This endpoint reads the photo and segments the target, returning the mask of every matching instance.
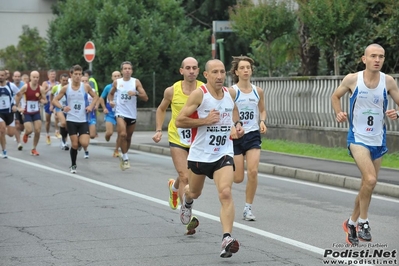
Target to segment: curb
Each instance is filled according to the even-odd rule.
[[[308,170],[278,165],[264,163],[260,163],[258,169],[260,173],[286,177],[316,183],[358,191],[361,183],[361,179],[352,177]],[[374,187],[373,195],[381,195],[399,198],[399,186],[381,182],[377,182],[375,189]],[[131,149],[152,153],[170,156],[170,152],[169,148],[152,145],[140,144],[131,144],[130,150]],[[89,144],[101,146],[114,147],[115,143],[94,142]]]

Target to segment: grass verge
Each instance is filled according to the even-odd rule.
[[[282,140],[278,140],[262,139],[262,149],[269,151],[285,153],[294,155],[298,155],[312,157],[339,161],[350,162],[355,163],[352,157],[348,155],[348,151],[345,147],[339,148],[331,148],[313,144],[301,143],[294,142]],[[384,155],[382,162],[382,167],[385,167],[399,169],[399,153],[389,153]]]

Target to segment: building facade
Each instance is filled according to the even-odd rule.
[[[0,25],[2,25],[2,38],[0,38],[0,49],[3,49],[10,45],[17,45],[19,41],[19,37],[22,33],[22,26],[27,25],[31,28],[37,28],[40,35],[46,39],[49,22],[53,17],[51,6],[58,0],[0,0]]]

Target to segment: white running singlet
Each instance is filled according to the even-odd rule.
[[[357,84],[353,94],[350,98],[350,108],[351,112],[350,117],[350,126],[348,140],[352,133],[355,141],[356,142],[364,143],[369,146],[383,146],[386,131],[384,119],[388,101],[387,99],[386,80],[384,73],[380,72],[380,80],[378,86],[374,89],[367,88],[363,79],[363,71],[358,72]]]
[[[233,85],[233,89],[236,91],[236,95],[235,102],[238,108],[241,122],[242,120],[244,130],[246,134],[250,132],[259,130],[259,123],[258,125],[259,117],[259,110],[258,105],[260,98],[257,92],[256,86],[251,84],[253,90],[249,93],[245,93],[241,91],[237,85]]]
[[[71,86],[72,83],[69,83],[67,89],[66,93],[68,105],[71,109],[67,114],[66,121],[75,122],[87,122],[86,105],[86,101],[85,96],[86,92],[84,88],[84,84],[82,81],[78,90],[73,90]]]
[[[116,103],[115,115],[124,117],[132,119],[137,119],[137,96],[129,96],[128,93],[130,91],[136,92],[136,79],[131,77],[129,81],[125,81],[121,78],[117,80],[117,84]]]
[[[215,99],[209,92],[204,84],[200,88],[203,93],[203,99],[197,110],[193,115],[199,118],[203,118],[207,117],[210,111],[214,109],[220,112],[220,119],[218,123],[212,125],[195,128],[192,129],[193,139],[188,157],[188,161],[202,162],[209,163],[214,162],[226,155],[233,157],[234,156],[233,147],[233,142],[230,136],[230,131],[233,124],[233,115],[234,103],[227,88],[223,87],[224,97],[220,100]]]

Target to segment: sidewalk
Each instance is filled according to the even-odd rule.
[[[312,182],[344,188],[358,190],[360,186],[360,173],[355,164],[353,163],[340,162],[314,158],[264,151],[262,151],[260,161],[259,172],[267,174],[271,174],[304,180]],[[132,140],[131,149],[160,154],[170,155],[167,137],[167,131],[163,132],[162,140],[158,143],[152,142],[152,137],[155,132],[142,131],[138,131],[133,134]],[[399,198],[399,170],[381,168],[379,175],[379,181],[373,193]],[[112,137],[110,142],[106,142],[104,136],[104,132],[98,132],[98,138],[91,140],[91,145],[100,145],[110,147],[115,147],[116,132]]]

